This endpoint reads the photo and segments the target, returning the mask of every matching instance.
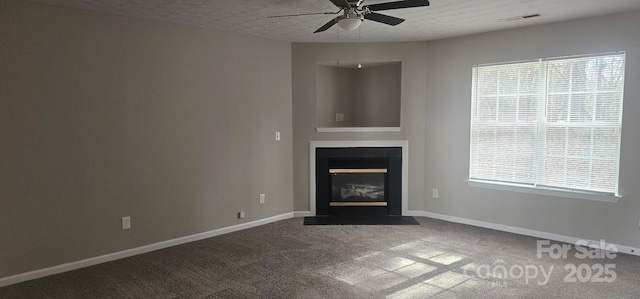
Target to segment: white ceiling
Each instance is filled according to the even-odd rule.
[[[35,0],[35,1],[119,15],[165,22],[191,25],[240,34],[293,42],[335,42],[337,37],[337,25],[322,33],[312,33],[318,28],[333,18],[333,15],[319,15],[278,18],[266,18],[273,15],[320,12],[334,12],[338,10],[329,0],[132,0]],[[360,34],[362,42],[419,41],[430,40],[490,31],[541,24],[634,10],[640,10],[640,0],[431,0],[429,7],[385,11],[381,13],[406,19],[406,21],[394,27],[366,20],[362,25]],[[340,30],[340,41],[358,41],[358,30],[347,32]],[[511,21],[499,21],[501,19],[541,13],[541,17]],[[365,4],[388,2],[394,0],[365,0]]]

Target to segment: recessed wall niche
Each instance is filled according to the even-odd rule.
[[[379,62],[362,64],[362,68],[357,68],[357,63],[349,64],[333,65],[318,63],[316,67],[316,124],[318,132],[327,131],[399,131],[401,122],[401,62]]]

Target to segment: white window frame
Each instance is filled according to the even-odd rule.
[[[581,199],[616,203],[622,196],[618,193],[619,187],[620,163],[621,140],[618,146],[618,157],[616,173],[616,193],[610,193],[576,189],[551,187],[545,186],[524,184],[499,181],[476,179],[471,179],[471,170],[473,137],[470,133],[469,162],[469,175],[467,181],[469,186],[474,187],[534,194],[540,195]],[[478,67],[497,65],[502,65],[515,64],[525,62],[539,61],[541,62],[546,61],[592,57],[611,55],[626,55],[624,51],[617,52],[594,54],[540,59],[493,64],[475,65],[474,70]],[[545,72],[543,86],[548,84]],[[545,97],[543,105],[546,105],[546,100],[547,92],[545,87]],[[476,91],[472,90],[472,97],[474,97]],[[538,167],[535,172],[542,171]],[[538,124],[539,131],[542,125]],[[474,89],[476,78],[473,78],[474,82]],[[471,112],[473,115],[473,106]],[[537,135],[536,140],[539,142]],[[469,125],[473,126],[473,122]]]

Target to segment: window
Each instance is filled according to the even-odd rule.
[[[470,157],[470,180],[510,184],[546,189],[556,189],[617,195],[623,96],[625,53],[610,54],[557,59],[541,59],[537,61],[473,67]]]

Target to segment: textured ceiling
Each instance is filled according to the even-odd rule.
[[[328,0],[235,0],[231,1],[209,0],[34,0],[41,2],[144,19],[197,26],[217,30],[278,40],[294,42],[335,42],[338,34],[335,26],[322,33],[312,33],[318,28],[333,18],[333,15],[316,15],[281,18],[266,18],[273,15],[320,12],[334,12],[338,9]],[[431,0],[431,6],[422,8],[412,8],[380,12],[407,20],[394,27],[366,20],[361,27],[360,37],[363,42],[423,41],[490,31],[541,24],[634,10],[640,10],[640,0]],[[340,41],[358,41],[358,30],[347,32],[340,30]],[[541,13],[541,17],[511,21],[501,21],[501,19]],[[365,0],[365,4],[388,2],[384,0]]]

